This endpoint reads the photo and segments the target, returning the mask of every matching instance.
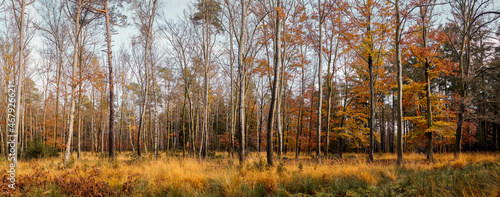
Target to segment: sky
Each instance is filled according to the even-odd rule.
[[[134,34],[138,34],[138,30],[133,24],[132,16],[132,12],[127,8],[126,12],[127,16],[127,21],[128,25],[124,27],[116,27],[117,33],[116,35],[112,35],[113,47],[112,51],[119,51],[121,46],[128,46],[131,38]],[[183,10],[187,8],[195,0],[163,0],[159,8],[159,13],[163,15],[168,19],[175,19],[183,14]],[[43,50],[43,42],[41,36],[37,33],[31,41],[30,40],[29,46],[33,47],[34,49],[30,55],[32,60],[32,64],[27,66],[31,67],[38,66],[38,62],[39,63],[43,62],[42,58],[40,54],[41,50]],[[36,11],[28,7],[26,12],[33,17],[38,21],[36,18],[39,17]],[[43,85],[38,77],[35,73],[34,80],[35,80],[39,90],[43,89]],[[106,37],[102,36],[102,46],[105,46],[105,38]],[[5,24],[3,22],[0,28],[5,28]],[[106,28],[103,24],[102,29]],[[106,48],[102,47],[103,51]],[[36,4],[31,4],[36,6]]]
[[[192,4],[193,0],[163,0],[161,5],[159,11],[166,16],[167,19],[176,19],[177,17],[182,15],[184,9],[188,8],[188,5]],[[126,47],[130,39],[133,34],[137,34],[137,30],[135,26],[130,25],[124,28],[118,28],[118,35],[114,35],[112,39],[115,43],[115,46],[121,46],[122,44]],[[127,21],[129,24],[132,23],[132,20],[129,14]]]
[[[197,0],[162,0],[159,9],[159,13],[163,15],[168,19],[176,19],[183,14],[183,11],[190,5]],[[138,34],[137,28],[132,25],[127,25],[129,26],[123,27],[117,27],[117,35],[112,35],[113,47],[113,51],[119,51],[122,46],[127,47],[132,36]],[[40,58],[37,50],[42,50],[42,41],[39,37],[39,34],[31,41],[30,45],[37,49],[32,54],[35,62],[41,62],[36,60]],[[449,17],[449,13],[445,11],[441,11],[438,17],[439,18],[438,23],[446,22]],[[500,6],[500,0],[492,0],[492,6],[496,11]],[[132,24],[132,14],[129,8],[128,11],[128,23]],[[102,43],[104,44],[105,40],[103,35],[102,37]],[[30,12],[34,14],[37,12]],[[106,28],[103,25],[102,28]],[[30,66],[36,66],[35,64]]]

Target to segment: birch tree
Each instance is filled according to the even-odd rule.
[[[141,147],[140,142],[142,129],[144,129],[144,120],[145,116],[146,108],[148,101],[150,77],[150,65],[149,61],[152,61],[152,42],[152,35],[154,19],[156,15],[157,3],[159,2],[156,0],[149,0],[148,2],[134,1],[133,5],[135,8],[135,13],[137,17],[137,21],[136,24],[140,30],[144,40],[144,64],[145,76],[143,82],[144,89],[143,93],[142,104],[140,111],[138,132],[137,137],[137,151],[139,158],[141,155]]]
[[[74,16],[74,36],[75,36],[74,40],[73,69],[72,67],[71,93],[69,118],[68,137],[67,141],[63,164],[68,165],[71,153],[71,145],[74,127],[75,100],[76,94],[76,87],[77,83],[76,83],[78,64],[79,46],[80,24],[80,17],[82,9],[83,4],[82,0],[78,0],[77,5],[76,12]]]

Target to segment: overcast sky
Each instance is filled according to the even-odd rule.
[[[131,36],[139,34],[137,28],[133,26],[133,22],[130,9],[126,9],[127,19],[128,26],[124,27],[116,27],[116,29],[118,34],[112,36],[114,54],[119,51],[121,46],[128,47]],[[175,19],[182,14],[184,9],[188,8],[188,6],[197,0],[163,0],[158,12],[160,14],[164,14],[167,19]],[[42,63],[43,61],[40,55],[40,50],[44,50],[43,47],[43,42],[41,38],[40,34],[36,34],[34,38],[31,40],[29,45],[35,49],[31,54],[31,57],[34,61],[28,66],[33,67],[39,66],[38,64]],[[43,85],[40,80],[39,76],[35,75],[34,78],[40,91]],[[34,17],[39,17],[36,12],[31,8],[27,8],[27,12]],[[0,28],[6,28],[7,23],[1,23]],[[102,46],[104,46],[105,38],[103,35],[102,40]],[[103,51],[106,48],[102,47]],[[106,28],[103,25],[102,28]],[[104,55],[102,54],[96,54],[99,55]],[[36,6],[36,4],[31,4]]]
[[[171,19],[175,19],[182,14],[184,9],[188,8],[188,5],[192,4],[193,0],[164,0],[159,8],[160,14],[164,14],[167,18]],[[111,38],[114,42],[115,50],[123,44],[123,46],[127,46],[131,37],[138,32],[137,28],[132,25],[130,25],[124,28],[118,28],[118,35],[115,35]],[[131,24],[133,22],[129,14],[127,23]]]

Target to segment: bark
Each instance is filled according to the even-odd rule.
[[[239,108],[239,137],[240,135],[239,142],[239,159],[240,165],[244,165],[245,161],[245,137],[246,139],[245,130],[246,125],[245,120],[245,93],[246,87],[245,89],[246,81],[246,66],[244,62],[243,49],[245,43],[246,31],[245,27],[246,27],[246,0],[241,0],[241,8],[242,14],[240,32],[239,44],[238,53],[239,79],[240,77],[240,88],[239,95],[240,93]]]
[[[122,137],[123,127],[124,121],[123,123],[124,115],[124,108],[125,98],[124,100],[125,95],[124,86],[122,86],[122,99],[120,109],[120,122],[119,139],[119,151],[121,155],[122,147]],[[122,83],[124,83],[123,80]]]
[[[234,62],[233,51],[234,53],[233,44],[233,31],[229,30],[230,51],[229,53],[230,57],[230,104],[229,104],[231,120],[230,125],[230,150],[229,154],[233,157],[234,157],[234,133],[235,127],[234,129],[235,123],[235,118],[234,107],[233,94],[234,96],[233,89],[233,76],[234,70],[233,66]],[[229,18],[230,22],[230,28],[234,28],[234,18],[233,18],[229,2],[226,0],[225,1],[228,8],[228,12],[230,16]]]
[[[94,86],[92,86],[92,93],[91,100],[92,104],[91,113],[91,131],[90,129],[91,135],[91,153],[93,154],[96,149],[95,150],[94,133],[94,107],[95,109],[94,102]]]
[[[383,105],[381,109],[381,144],[381,152],[385,153],[386,151],[387,153],[387,134],[385,126],[385,100],[383,96],[382,101]]]
[[[208,76],[210,60],[210,37],[209,20],[207,15],[205,15],[203,27],[202,26],[203,45],[202,47],[204,59],[204,87],[203,91],[204,93],[203,100],[204,104],[203,113],[203,122],[202,139],[200,147],[200,159],[206,158],[208,151],[208,142],[209,138],[208,133],[209,135],[208,126],[208,115],[209,101],[208,97],[209,91],[209,80]],[[203,8],[206,9],[206,3],[207,2],[203,1]]]
[[[283,150],[283,125],[281,111],[281,105],[283,98],[284,98],[283,93],[285,89],[284,84],[284,74],[285,69],[284,60],[284,55],[282,55],[281,64],[281,70],[280,79],[277,98],[276,116],[276,122],[278,142],[277,153],[279,159],[281,160],[281,158]],[[281,54],[285,54],[283,50]],[[283,43],[284,47],[283,48],[287,47]]]
[[[192,136],[195,129],[194,130],[195,125],[194,110],[193,102],[195,102],[191,99],[190,95],[186,89],[187,103],[189,104],[188,109],[189,107],[189,113],[188,111],[189,116],[188,127],[188,135],[189,139],[187,143],[191,146],[189,147],[193,147],[195,143],[195,141]],[[193,153],[195,152],[194,149],[190,148],[187,147],[187,144],[186,146],[188,154],[189,153]]]
[[[258,130],[257,135],[258,145],[257,143],[258,154],[260,157],[261,147],[262,138],[263,124],[263,115],[264,95],[262,95],[260,105],[260,114]]]
[[[82,122],[82,118],[81,101],[81,93],[79,93],[78,99],[79,97],[78,108],[78,126],[77,149],[77,159],[80,159],[81,151],[81,136]],[[81,92],[81,82],[79,85],[79,92]],[[80,79],[81,77],[81,67],[80,69]],[[80,64],[81,66],[81,63]]]
[[[158,154],[159,138],[159,124],[158,119],[159,121],[158,114],[158,102],[157,92],[155,89],[155,106],[154,108],[155,112],[154,116],[155,116],[154,140],[154,156],[156,160],[158,158]],[[152,79],[154,80],[154,87],[156,87],[156,79]]]
[[[274,42],[274,81],[273,79],[271,98],[268,122],[267,129],[267,161],[270,166],[274,166],[273,159],[273,145],[272,138],[274,122],[274,118],[276,106],[276,101],[278,92],[279,82],[279,67],[281,64],[281,32],[280,34],[281,27],[281,23],[280,14],[278,9],[276,9],[275,37]],[[281,0],[277,0],[277,7],[281,9],[282,5]]]
[[[135,152],[135,148],[133,142],[132,131],[131,129],[132,125],[131,125],[133,120],[129,120],[128,122],[129,136],[130,144],[132,148],[132,152]],[[135,102],[132,102],[132,113],[135,112]],[[132,94],[132,101],[136,100],[134,98],[134,94]]]
[[[374,158],[373,159],[374,143],[374,116],[374,107],[375,103],[374,86],[374,82],[373,77],[374,79],[373,72],[373,59],[371,55],[370,54],[368,58],[369,76],[370,80],[369,84],[370,88],[370,111],[369,126],[370,134],[369,139],[370,143],[369,148],[369,156],[368,160],[372,162],[373,162]]]
[[[55,121],[54,136],[53,134],[54,142],[54,147],[56,150],[57,152],[57,137],[58,127],[59,113],[59,109],[60,89],[60,83],[62,72],[63,62],[62,45],[60,42],[58,45],[59,58],[58,65],[58,70],[56,82],[56,98]]]
[[[394,91],[393,90],[392,99],[393,97],[392,101],[391,122],[391,132],[389,133],[390,139],[389,144],[391,154],[392,153],[394,153],[394,141],[395,127],[395,123],[396,105],[396,95]]]
[[[301,88],[301,97],[299,110],[299,114],[298,127],[296,139],[296,154],[295,156],[297,159],[300,153],[300,144],[299,137],[302,133],[303,125],[302,123],[303,119],[303,108],[304,102],[305,86],[304,88],[305,82],[305,74],[304,67],[302,67]]]
[[[21,13],[19,24],[19,61],[19,65],[17,74],[16,95],[16,101],[15,110],[14,115],[15,113],[14,122],[14,134],[12,131],[8,132],[9,134],[7,135],[8,139],[7,141],[11,141],[9,135],[14,135],[14,139],[15,147],[17,148],[19,144],[18,142],[19,126],[21,111],[21,99],[22,101],[21,94],[22,87],[23,82],[24,70],[25,65],[24,64],[24,16],[25,4],[24,0],[21,0]],[[14,164],[17,169],[17,149],[14,153]],[[8,123],[13,123],[9,120],[9,116],[7,116]],[[16,10],[14,7],[14,11]],[[17,14],[16,17],[17,20]],[[9,131],[9,129],[6,130]]]
[[[170,96],[167,96],[167,93],[165,93],[165,97],[168,99],[165,99],[166,103],[165,102],[165,106],[166,128],[166,134],[164,137],[164,152],[165,150],[166,154],[169,149],[170,134],[172,117],[170,115]],[[168,90],[169,94],[170,92],[170,83],[168,83],[168,89],[167,86],[167,81],[165,78],[165,90]]]
[[[334,96],[333,93],[333,88],[332,79],[335,74],[335,67],[337,55],[338,43],[338,41],[335,47],[335,50],[333,50],[333,36],[330,42],[330,56],[328,60],[327,77],[328,75],[327,82],[328,95],[327,98],[327,106],[326,127],[327,125],[326,132],[326,136],[325,153],[324,153],[326,158],[328,158],[329,149],[330,147],[330,143],[329,134],[331,130],[330,119],[331,121],[332,102],[334,102],[332,97]],[[332,51],[336,52],[335,53],[335,57],[333,59],[332,56]],[[329,67],[333,63],[332,68]],[[330,68],[332,71],[333,72],[330,72]]]
[[[71,143],[73,134],[74,121],[75,105],[75,91],[77,82],[76,81],[78,65],[79,44],[80,24],[79,25],[80,20],[80,16],[82,5],[82,0],[79,0],[78,3],[76,12],[75,27],[75,37],[74,52],[73,67],[71,85],[71,98],[70,102],[71,102],[69,118],[69,126],[68,137],[66,146],[66,150],[64,156],[64,165],[68,165],[70,157],[71,153],[70,151],[71,147]]]
[[[5,144],[6,144],[4,140],[4,133],[2,129],[1,128],[0,126],[0,135],[2,146],[1,144],[1,148],[2,154],[5,158],[7,154],[6,153],[5,148]]]
[[[151,15],[148,20],[147,28],[146,37],[144,56],[145,74],[145,82],[144,80],[145,86],[144,95],[141,112],[140,116],[138,132],[137,137],[137,152],[139,157],[141,156],[140,145],[140,138],[141,130],[143,129],[144,119],[147,104],[148,100],[149,90],[149,76],[148,55],[148,50],[149,50],[151,54],[151,46],[152,28],[153,23],[155,14],[156,12],[156,8],[157,0],[153,0],[152,14]],[[146,152],[147,154],[147,149],[145,146]]]
[[[430,65],[429,61],[427,57],[425,57],[424,60],[425,75],[426,89],[426,96],[427,102],[426,100],[427,114],[427,123],[428,129],[431,129],[433,124],[432,116],[431,99],[431,90],[430,69]],[[426,132],[427,142],[427,160],[431,162],[434,160],[433,157],[433,134],[430,130]],[[426,49],[428,44],[427,41],[427,21],[425,20],[425,16],[427,12],[427,7],[422,7],[421,10],[423,22],[423,30],[422,28],[423,33],[422,35],[423,41],[423,48]]]
[[[319,60],[318,65],[318,88],[319,86],[318,93],[318,109],[317,122],[318,120],[317,127],[317,132],[316,141],[317,145],[316,150],[316,156],[319,157],[321,153],[321,132],[322,124],[321,126],[322,114],[322,85],[321,81],[322,67],[322,36],[323,14],[323,10],[321,10],[321,0],[318,0],[319,20],[319,39],[318,46],[319,44],[318,55]]]
[[[110,23],[110,19],[108,7],[108,1],[106,0],[104,4],[104,11],[106,23],[107,46],[107,57],[109,72],[109,105],[110,109],[109,114],[109,130],[108,134],[109,140],[108,144],[109,146],[109,157],[110,159],[114,159],[115,155],[114,137],[114,85],[113,70],[112,53],[111,34]]]
[[[313,101],[313,95],[315,94],[311,94],[310,101],[311,99],[310,107],[309,105],[310,110],[309,117],[309,125],[308,150],[308,154],[311,154],[312,148],[312,141],[313,123],[313,109],[312,105]],[[314,84],[316,80],[316,72],[313,76],[313,80],[311,85],[312,91],[310,92],[315,92],[315,89]]]
[[[401,38],[400,31],[400,25],[401,23],[399,9],[399,0],[395,0],[396,22],[396,38],[395,42],[396,46],[396,53],[397,75],[397,93],[398,91],[397,98],[397,165],[402,165],[403,161],[402,131],[403,127],[402,122],[402,93],[403,95],[402,88],[402,74],[401,55],[400,42]]]
[[[186,96],[185,94],[184,99],[182,111],[182,120],[181,125],[182,123],[183,142],[183,148],[182,152],[184,158],[186,154],[186,131],[185,127],[186,117],[186,104],[187,94],[188,94],[186,91]]]
[[[468,77],[468,70],[470,66],[470,43],[471,35],[467,35],[471,32],[467,31],[462,31],[466,34],[462,41],[462,47],[459,55],[459,59],[460,65],[459,64],[460,75],[460,79],[459,84],[460,82],[459,92],[460,98],[459,103],[460,101],[460,107],[458,117],[457,127],[455,137],[456,137],[454,154],[454,158],[456,159],[460,158],[461,155],[462,141],[463,125],[466,108],[465,105],[466,94],[467,84],[466,78]],[[465,49],[468,52],[464,52]],[[462,27],[465,28],[467,27]]]

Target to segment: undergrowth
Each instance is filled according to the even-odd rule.
[[[104,157],[83,152],[81,159],[73,159],[71,166],[61,167],[62,157],[33,159],[19,162],[16,177],[16,190],[9,189],[7,175],[3,175],[0,185],[0,196],[176,196],[496,196],[500,195],[500,160],[498,155],[482,153],[464,153],[460,159],[454,160],[452,154],[436,154],[434,163],[425,162],[425,155],[405,154],[405,163],[402,167],[395,164],[395,155],[378,154],[374,163],[367,163],[363,155],[349,154],[343,159],[336,158],[328,160],[317,161],[313,158],[304,157],[279,161],[273,166],[269,166],[262,155],[251,154],[245,164],[241,164],[224,153],[213,153],[209,159],[201,161],[197,158],[185,158],[161,154],[157,160],[149,154],[140,158],[130,153],[119,154],[113,162]],[[0,170],[6,173],[9,162],[3,159]]]

